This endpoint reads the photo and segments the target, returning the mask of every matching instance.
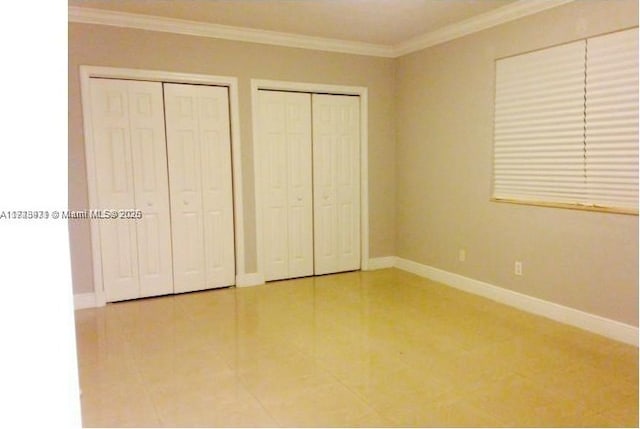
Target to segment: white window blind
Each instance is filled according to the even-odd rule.
[[[638,29],[587,39],[586,122],[586,163],[588,196],[587,203],[614,207],[637,208],[638,204]]]
[[[547,204],[564,204],[638,210],[638,60],[637,29],[572,43],[496,61],[496,84],[494,130],[494,199]]]

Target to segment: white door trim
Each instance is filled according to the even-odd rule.
[[[202,84],[228,87],[229,92],[232,156],[235,251],[236,277],[245,275],[244,222],[242,192],[241,149],[240,134],[238,84],[237,78],[230,77],[164,71],[91,66],[81,65],[80,70],[81,94],[84,129],[84,141],[87,175],[89,203],[90,208],[97,207],[97,188],[95,162],[95,154],[91,143],[93,132],[91,125],[90,86],[90,78],[104,78],[142,80],[164,82]],[[96,306],[102,306],[106,303],[102,278],[102,270],[100,236],[97,221],[91,220],[92,259],[94,273],[93,277],[96,300]]]
[[[263,230],[262,219],[262,205],[260,189],[260,179],[258,175],[259,170],[255,147],[255,139],[258,134],[257,126],[258,110],[258,91],[262,89],[316,93],[325,93],[345,95],[356,95],[360,97],[360,191],[361,213],[360,217],[361,239],[361,270],[368,270],[369,252],[368,166],[368,89],[363,87],[297,82],[256,79],[251,79],[251,88],[252,123],[254,171],[254,185],[256,220],[256,272],[263,277],[262,234]]]

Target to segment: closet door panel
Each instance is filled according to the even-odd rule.
[[[310,110],[311,104],[309,94],[289,93],[287,97],[286,111],[288,176],[288,208],[289,232],[288,239],[289,277],[298,277],[313,275],[313,256],[312,169],[311,114]]]
[[[143,214],[142,218],[136,221],[139,279],[141,296],[149,296],[173,293],[171,232],[166,149],[162,84],[158,82],[146,82],[128,81],[130,106],[129,110],[136,208],[140,209]]]
[[[135,198],[131,149],[128,90],[126,81],[99,79],[92,79],[90,84],[91,88],[91,102],[93,141],[96,163],[96,171],[98,194],[98,209],[106,210],[135,208]],[[136,242],[136,220],[124,219],[105,219],[99,221],[99,228],[102,257],[102,273],[106,300],[110,302],[139,297],[138,264]]]
[[[174,289],[177,293],[233,285],[235,278],[232,187],[228,97],[226,88],[179,84],[164,84],[172,228],[174,259]]]
[[[360,124],[359,97],[342,97],[338,117],[338,125],[340,135],[336,149],[338,154],[337,165],[337,190],[336,194],[338,206],[338,243],[339,271],[355,270],[360,268],[360,139]]]
[[[172,230],[174,289],[176,293],[205,288],[205,273],[202,205],[202,193],[200,163],[200,148],[198,132],[198,102],[196,93],[190,85],[164,84],[166,129]]]
[[[359,97],[313,94],[313,124],[314,241],[315,274],[322,274],[360,269],[360,192],[359,179],[360,175],[359,160],[360,141],[359,128]]]
[[[256,145],[256,150],[260,163],[263,226],[264,231],[263,236],[264,274],[266,280],[274,280],[287,278],[289,269],[288,264],[288,239],[287,176],[287,141],[285,117],[286,113],[285,94],[271,91],[259,91],[259,136]]]
[[[311,156],[310,94],[280,92],[276,91],[259,91],[259,99],[258,136],[256,144],[256,153],[259,159],[259,169],[262,199],[264,271],[266,280],[273,280],[304,276],[313,274]]]
[[[233,285],[235,281],[234,232],[231,156],[231,144],[228,97],[228,89],[224,87],[198,86],[199,114],[199,121],[201,141],[201,158],[205,251],[205,278],[207,288]]]

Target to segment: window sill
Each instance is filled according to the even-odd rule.
[[[543,207],[567,209],[585,211],[602,212],[606,213],[630,215],[638,216],[639,212],[638,209],[619,208],[599,206],[591,206],[576,204],[562,203],[538,201],[529,201],[491,197],[490,202],[505,203],[523,205]]]

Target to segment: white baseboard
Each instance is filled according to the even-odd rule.
[[[77,310],[89,308],[94,308],[104,306],[106,302],[103,294],[99,293],[82,293],[74,295],[74,309]],[[236,275],[236,287],[245,287],[259,285],[265,283],[263,276],[258,273],[251,273],[247,274],[242,274]]]
[[[610,319],[506,289],[481,281],[398,257],[388,256],[369,259],[367,269],[372,270],[395,267],[434,281],[517,308],[524,311],[538,315],[638,347],[639,343],[639,328]],[[102,294],[90,293],[74,294],[74,306],[75,310],[98,307],[105,305]],[[265,284],[264,276],[259,273],[246,273],[236,275],[236,287],[246,287]]]
[[[367,271],[369,271],[394,267],[396,264],[396,256],[387,256],[385,257],[381,257],[371,258],[368,260]]]
[[[401,258],[396,258],[395,267],[467,292],[488,298],[495,301],[514,307],[527,312],[546,317],[553,320],[570,325],[626,343],[637,347],[639,342],[639,328],[633,326],[551,302],[519,293],[477,280]]]
[[[265,283],[264,276],[260,273],[246,273],[242,274],[236,274],[236,287],[246,287],[260,285]]]
[[[98,306],[95,293],[83,293],[79,294],[74,294],[74,309],[77,310],[90,308],[94,308]]]

